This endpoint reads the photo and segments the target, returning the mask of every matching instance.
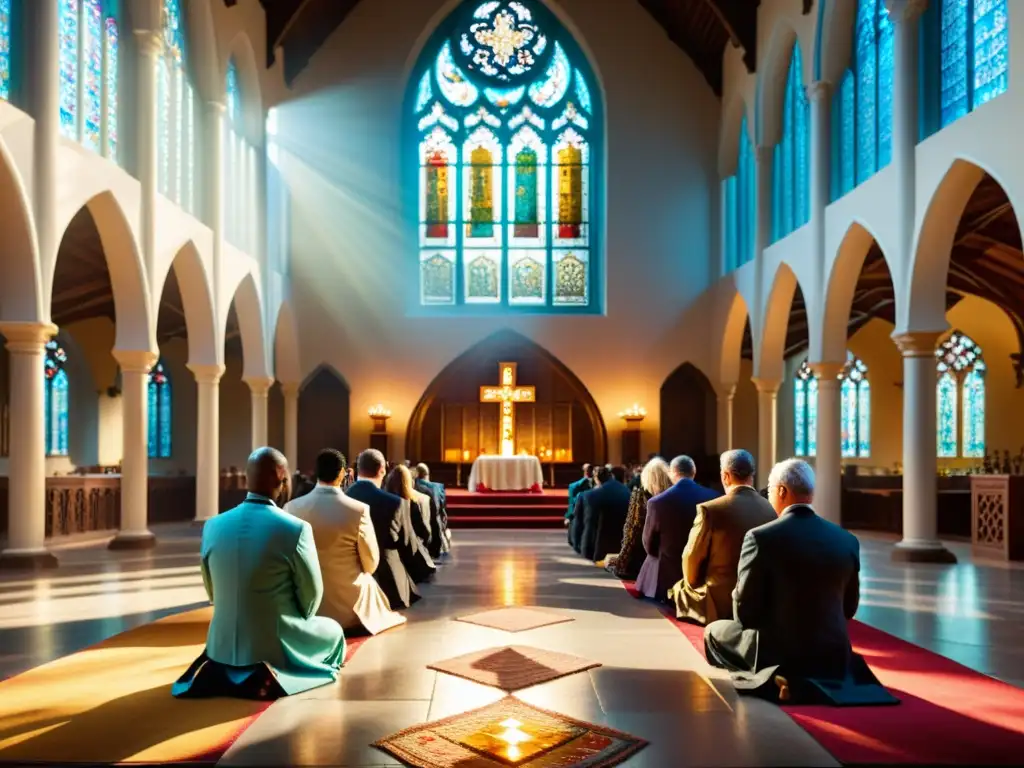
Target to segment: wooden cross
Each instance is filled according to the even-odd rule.
[[[515,422],[514,405],[518,403],[535,402],[535,386],[516,386],[516,363],[502,362],[498,364],[500,385],[496,386],[481,386],[480,391],[480,403],[499,403],[501,407],[501,416],[499,424],[499,436],[500,456],[513,456],[515,451]]]

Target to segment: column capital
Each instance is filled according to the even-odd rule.
[[[892,338],[899,349],[903,357],[929,357],[934,355],[938,339],[944,335],[945,331],[911,331],[892,334]]]
[[[722,400],[732,400],[735,395],[737,384],[734,382],[730,383],[720,383],[715,389],[717,399]]]
[[[814,362],[807,365],[819,380],[819,386],[823,383],[829,383],[836,382],[838,385],[838,379],[846,363],[828,362]]]
[[[250,389],[252,395],[261,397],[265,397],[276,380],[272,377],[249,377],[243,379]]]
[[[220,364],[194,364],[190,363],[185,366],[192,372],[197,383],[218,384],[225,371],[225,366]]]
[[[912,23],[917,21],[927,8],[928,0],[883,0],[890,19],[894,24],[903,23]]]
[[[281,383],[282,394],[287,398],[297,398],[301,387],[301,384],[297,382],[290,382],[286,383]]]
[[[807,85],[805,89],[805,93],[808,101],[812,103],[819,102],[827,102],[832,90],[832,85],[829,81],[818,80]]]
[[[155,353],[149,350],[117,350],[115,349],[112,354],[123,372],[149,373],[153,366],[157,361],[159,356]]]
[[[156,58],[162,55],[164,50],[164,41],[161,32],[157,30],[141,29],[135,29],[134,34],[138,51],[140,56]]]
[[[13,354],[37,353],[58,331],[58,327],[50,323],[22,322],[0,323],[0,332],[6,339],[6,349]]]
[[[768,379],[753,377],[751,380],[755,386],[759,394],[768,394],[775,395],[781,387],[781,380],[773,379]]]

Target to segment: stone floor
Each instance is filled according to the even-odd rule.
[[[472,651],[513,644],[534,646],[581,656],[604,666],[519,692],[527,703],[643,737],[651,743],[626,765],[826,765],[835,763],[810,737],[771,704],[736,698],[724,676],[708,667],[677,630],[645,604],[630,598],[616,581],[572,554],[559,531],[457,531],[455,551],[419,604],[408,612],[409,624],[370,640],[351,660],[338,684],[275,703],[222,759],[223,764],[279,764],[377,766],[396,764],[389,756],[368,746],[372,741],[406,727],[477,707],[502,697],[500,692],[427,669],[427,664]],[[56,547],[61,569],[37,577],[13,574],[0,575],[0,678],[70,653],[130,627],[206,602],[197,565],[198,531],[186,526],[157,529],[160,545],[149,553],[111,553],[100,540],[68,542]],[[968,546],[952,545],[961,561],[955,567],[893,564],[888,559],[889,540],[863,535],[861,620],[1011,683],[1024,686],[1024,651],[1018,642],[1024,627],[1024,569],[1016,565],[971,560]],[[577,620],[514,635],[451,620],[463,614],[503,605],[538,605],[563,611]],[[679,752],[680,735],[688,748]]]

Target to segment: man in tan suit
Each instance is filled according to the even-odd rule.
[[[746,450],[730,450],[721,455],[721,479],[726,495],[697,505],[697,513],[683,553],[683,578],[670,591],[669,596],[676,604],[677,616],[706,624],[716,620],[733,618],[732,593],[736,585],[742,543],[748,530],[775,520],[777,516],[771,505],[753,486],[755,470],[753,457]]]
[[[337,450],[325,449],[318,456],[316,462],[317,485],[309,494],[289,502],[284,510],[311,524],[323,579],[324,594],[318,615],[334,618],[346,631],[364,631],[372,635],[406,622],[405,617],[391,610],[389,601],[373,576],[379,564],[380,553],[368,505],[345,495],[340,488],[345,472],[345,459]]]

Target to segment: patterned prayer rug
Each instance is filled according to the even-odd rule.
[[[582,766],[589,768],[605,768],[618,764],[647,745],[644,740],[601,726],[587,723],[533,707],[513,697],[508,697],[493,704],[431,723],[422,724],[402,731],[379,741],[372,745],[417,768],[453,768],[471,765],[475,768],[506,767],[540,768]]]
[[[429,668],[485,685],[511,692],[534,686],[602,665],[576,656],[527,646],[509,646],[504,648],[492,649],[470,653],[450,659],[429,664]]]
[[[560,623],[574,621],[573,617],[540,608],[516,607],[504,607],[455,618],[459,621],[510,632],[520,632]]]

